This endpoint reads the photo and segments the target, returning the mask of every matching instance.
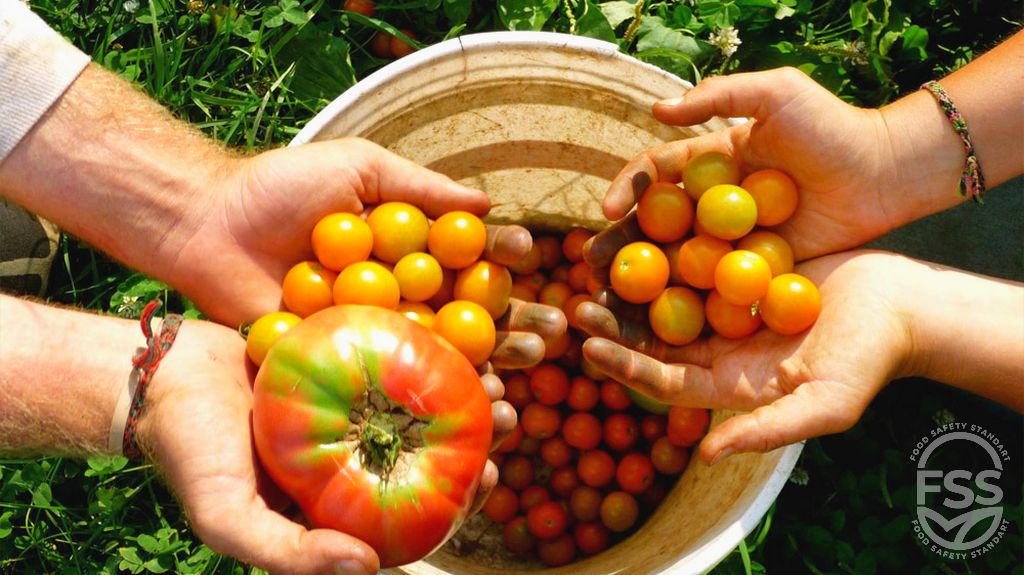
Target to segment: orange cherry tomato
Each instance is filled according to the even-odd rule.
[[[367,221],[373,235],[373,255],[381,261],[393,264],[406,255],[415,252],[422,252],[426,251],[429,228],[429,222],[421,210],[413,205],[403,202],[387,202],[379,205],[370,212]]]
[[[538,294],[537,301],[542,304],[563,309],[567,300],[575,294],[570,286],[564,283],[558,282],[546,284]]]
[[[417,50],[415,46],[396,36],[390,37],[390,48],[392,53],[397,59],[411,54]],[[399,31],[412,40],[417,40],[416,36],[412,30],[408,29],[400,29]]]
[[[568,261],[572,263],[582,262],[583,257],[582,253],[583,245],[595,234],[587,229],[576,228],[569,232],[565,237],[562,244],[562,248],[563,254]]]
[[[343,10],[355,12],[371,18],[375,15],[375,5],[373,0],[345,0],[343,4]]]
[[[430,307],[421,302],[401,301],[396,309],[397,312],[418,323],[431,330],[434,322],[435,313]]]
[[[682,182],[686,190],[694,200],[699,200],[704,192],[715,185],[726,184],[738,184],[740,180],[740,172],[738,163],[731,157],[718,152],[707,152],[690,160],[684,168],[682,174]]]
[[[600,515],[602,523],[610,530],[614,532],[624,532],[629,530],[637,521],[639,514],[639,507],[635,498],[624,491],[616,491],[605,496],[600,507]]]
[[[765,295],[772,278],[771,268],[766,260],[756,253],[745,250],[735,250],[722,257],[715,269],[715,288],[726,301],[735,305],[752,305]]]
[[[712,291],[707,297],[705,304],[705,314],[707,321],[718,335],[732,339],[738,339],[752,334],[761,326],[761,320],[751,305],[735,305],[728,302],[716,291]]]
[[[714,275],[717,264],[726,254],[732,251],[732,247],[730,243],[724,240],[707,235],[699,235],[684,242],[679,251],[678,264],[680,275],[688,285],[701,289],[712,289],[715,285]]]
[[[592,297],[588,294],[575,294],[566,301],[563,308],[562,308],[567,320],[569,326],[578,329],[579,327],[576,317],[576,310],[579,305],[585,302],[593,301]]]
[[[296,325],[301,322],[301,318],[293,313],[279,311],[266,314],[255,321],[250,327],[246,337],[246,349],[248,357],[257,366],[261,365],[267,353],[280,336]]]
[[[763,226],[775,226],[785,221],[795,212],[798,202],[798,195],[795,182],[785,173],[774,169],[764,169],[752,173],[743,180],[741,187],[749,192],[757,204],[757,224]]]
[[[794,265],[794,257],[792,249],[782,237],[772,232],[764,231],[755,231],[742,238],[736,247],[741,250],[746,250],[756,253],[765,259],[771,269],[773,277],[786,273],[792,272]]]
[[[631,303],[645,303],[654,300],[666,287],[669,275],[669,265],[666,257],[659,247],[647,242],[635,242],[622,247],[614,258],[610,272],[610,280],[612,288],[619,297]]]
[[[402,298],[410,301],[419,302],[426,301],[435,295],[443,283],[443,271],[437,260],[431,255],[421,252],[414,252],[403,257],[395,265],[393,271],[394,276],[398,283]]]
[[[376,262],[366,261],[353,264],[347,267],[342,271],[334,285],[333,298],[336,305],[352,304],[376,306],[396,310],[401,298],[399,285],[395,277],[387,268]]]
[[[446,304],[454,300],[454,287],[457,273],[454,270],[443,270],[442,283],[435,295],[428,299],[425,303],[435,310],[438,310]]]
[[[788,273],[776,277],[772,280],[767,293],[759,302],[759,312],[764,322],[772,331],[784,335],[790,335],[802,332],[815,322],[821,310],[821,298],[818,288],[808,279],[795,273]]]
[[[544,269],[552,269],[561,264],[563,259],[562,242],[557,238],[553,236],[541,236],[534,239],[533,245],[536,246],[541,255],[541,262],[540,267]]]
[[[445,305],[436,314],[434,320],[434,331],[443,337],[465,356],[475,367],[484,364],[494,350],[496,333],[493,319],[486,309],[473,302],[456,300]]]
[[[666,245],[662,248],[669,262],[669,281],[668,285],[673,286],[683,286],[687,284],[680,272],[679,261],[679,251],[684,242],[681,240]]]
[[[389,59],[395,57],[391,50],[390,43],[391,35],[383,31],[378,31],[373,37],[371,41],[371,51],[377,58]]]
[[[307,261],[298,263],[287,272],[282,284],[284,305],[291,311],[302,318],[333,305],[332,290],[338,276],[337,272],[327,269],[318,262]]]
[[[538,271],[527,274],[517,275],[514,279],[514,283],[520,283],[528,288],[536,294],[548,283],[547,277],[542,273]]]
[[[712,187],[703,194],[697,204],[697,217],[708,234],[727,240],[734,240],[744,236],[752,230],[757,220],[757,208],[753,197],[741,187],[727,184]]]
[[[430,227],[428,234],[428,247],[431,254],[436,258],[440,265],[450,269],[462,269],[473,263],[480,258],[485,248],[487,236],[486,227],[478,217],[471,213],[463,211],[453,211],[440,216]]]
[[[340,271],[350,264],[368,259],[372,249],[373,235],[367,223],[357,215],[346,213],[335,213],[324,217],[315,226],[312,233],[312,246],[315,254],[322,265],[335,271]]]
[[[509,266],[510,271],[519,276],[526,276],[530,274],[534,274],[541,267],[541,250],[538,244],[534,241],[529,252],[525,256]]]
[[[523,283],[512,282],[513,284],[510,293],[510,299],[518,299],[527,302],[536,302],[536,293]]]
[[[556,267],[549,272],[549,280],[553,282],[569,284],[569,273],[571,266],[566,264],[564,264]]]
[[[458,272],[455,283],[454,292],[455,299],[471,301],[483,306],[494,319],[498,319],[508,309],[512,285],[511,273],[504,266],[487,261],[479,261]]]
[[[671,287],[664,290],[651,304],[649,308],[649,322],[652,329],[659,338],[670,345],[685,345],[695,340],[703,328],[705,320],[704,304],[699,295],[691,289],[684,287]]]
[[[650,185],[642,195],[637,206],[638,224],[645,235],[652,240],[659,242],[671,242],[682,239],[691,229],[694,213],[693,202],[687,193],[675,184],[664,182],[657,182]]]
[[[545,346],[545,352],[544,359],[551,360],[561,358],[566,354],[573,342],[570,331],[566,330],[553,339],[548,339],[544,340]]]

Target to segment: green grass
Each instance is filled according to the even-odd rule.
[[[972,2],[889,0],[855,1],[761,0],[644,2],[641,21],[634,21],[635,3],[582,0],[400,0],[379,3],[375,20],[343,12],[338,0],[280,0],[276,2],[139,1],[133,13],[124,2],[38,0],[31,6],[72,42],[215,139],[250,151],[283,145],[330,99],[386,62],[371,55],[367,44],[378,29],[412,28],[424,45],[459,34],[509,28],[570,31],[616,41],[628,52],[691,80],[718,73],[795,64],[850,102],[877,107],[966,62],[1020,26],[1021,2],[982,0]],[[875,403],[859,425],[846,434],[809,442],[794,477],[807,483],[789,485],[764,521],[714,573],[1008,573],[1021,573],[1021,492],[1008,493],[1007,505],[1015,524],[1013,536],[982,562],[945,563],[918,547],[908,533],[912,483],[904,457],[915,438],[949,412],[959,419],[996,421],[1020,454],[1020,417],[934,384],[917,382],[890,387]],[[212,553],[193,536],[178,505],[149,469],[117,459],[0,461],[0,573],[245,573],[251,569]],[[178,311],[194,313],[187,301],[166,291],[167,287],[132,273],[72,238],[64,238],[48,294],[50,300],[131,316],[138,314],[138,301],[158,292]],[[727,58],[708,42],[712,30],[733,25],[743,41],[736,53]],[[1021,486],[1020,460],[1014,460],[1006,485]]]

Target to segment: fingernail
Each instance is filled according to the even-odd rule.
[[[336,563],[334,571],[336,575],[373,575],[373,573],[362,563],[356,560],[346,559]]]
[[[724,448],[718,452],[708,465],[713,466],[730,456],[735,452],[732,448]]]
[[[684,97],[681,96],[673,98],[661,100],[655,103],[656,105],[665,106],[678,106],[684,102]]]

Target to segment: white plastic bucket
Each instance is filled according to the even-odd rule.
[[[598,205],[611,179],[629,159],[651,146],[725,127],[727,120],[715,119],[701,126],[682,128],[660,125],[649,113],[655,100],[679,95],[693,86],[664,71],[624,55],[612,44],[583,37],[540,32],[500,32],[465,36],[434,45],[388,65],[343,93],[321,112],[296,136],[291,145],[345,136],[365,137],[405,157],[486,191],[492,200],[491,221],[520,223],[535,228],[566,230],[576,225],[597,229],[607,225]],[[660,507],[633,536],[602,553],[561,568],[526,571],[484,563],[478,556],[460,557],[443,550],[422,561],[390,571],[410,575],[507,575],[515,573],[554,575],[639,575],[701,573],[723,560],[758,523],[781,491],[803,447],[798,443],[766,454],[736,455],[712,468],[693,461]],[[732,412],[715,411],[712,426],[731,416]]]

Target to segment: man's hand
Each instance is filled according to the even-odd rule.
[[[253,366],[245,360],[245,343],[234,330],[206,322],[187,322],[182,328],[174,347],[161,365],[147,395],[145,412],[137,430],[141,442],[186,508],[195,533],[213,549],[274,573],[317,574],[321,573],[376,574],[379,562],[373,550],[357,539],[331,529],[310,529],[286,513],[290,502],[260,469],[252,444],[251,423]],[[494,422],[493,445],[497,446],[517,424],[515,408],[500,399],[504,392],[502,382],[486,367],[480,381],[491,399]],[[478,510],[498,479],[498,469],[488,460],[473,507]],[[524,328],[513,318],[507,328],[514,333]]]

